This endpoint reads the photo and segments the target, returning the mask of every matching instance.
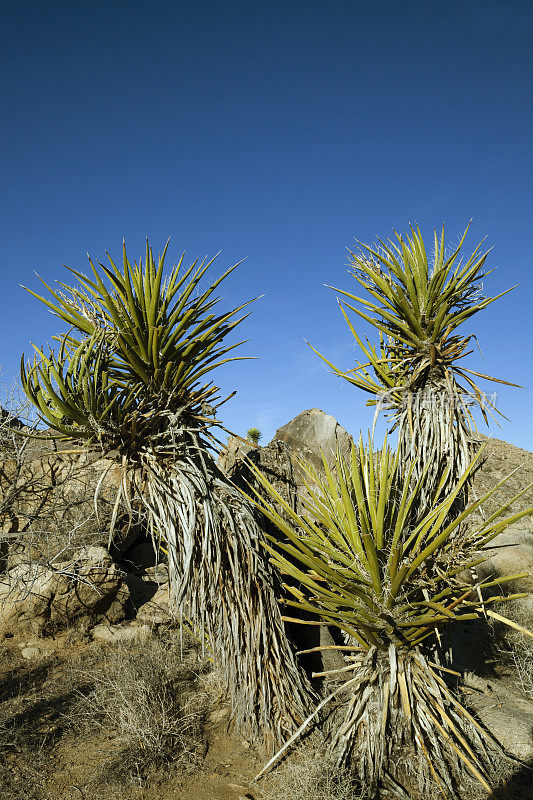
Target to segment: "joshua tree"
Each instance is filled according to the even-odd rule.
[[[435,232],[433,262],[430,266],[419,227],[402,236],[396,234],[396,241],[379,239],[375,247],[362,244],[350,257],[351,274],[368,295],[362,298],[346,291],[336,290],[350,301],[340,301],[341,310],[364,357],[353,370],[342,371],[321,356],[337,374],[372,396],[367,402],[391,417],[391,430],[398,429],[398,447],[404,462],[414,464],[412,477],[416,480],[426,471],[422,489],[422,498],[431,498],[447,467],[451,465],[446,482],[441,485],[441,497],[454,488],[467,467],[474,450],[472,436],[476,428],[470,407],[477,405],[485,419],[496,410],[493,403],[480,389],[473,379],[482,378],[511,386],[515,385],[466,368],[459,362],[469,354],[468,348],[475,336],[457,333],[459,326],[512,289],[493,297],[483,295],[484,264],[490,251],[481,252],[482,242],[463,264],[461,252],[468,229],[450,254],[445,254],[444,227],[439,240]],[[377,329],[380,335],[379,345],[364,343],[351,323],[344,306]],[[467,503],[467,486],[458,503]],[[364,308],[354,306],[353,301]]]
[[[261,431],[255,427],[251,427],[247,432],[247,437],[251,443],[255,446],[257,446],[259,442],[262,437]]]
[[[33,363],[21,365],[22,384],[44,422],[64,437],[82,441],[90,448],[97,448],[121,469],[121,484],[114,508],[130,511],[135,502],[145,509],[153,541],[168,551],[172,607],[177,615],[185,614],[209,646],[224,675],[237,724],[282,739],[302,719],[309,700],[308,684],[299,670],[286,636],[275,594],[276,577],[260,545],[262,536],[251,507],[217,468],[212,454],[218,443],[212,429],[223,428],[215,413],[222,404],[217,387],[207,380],[212,370],[228,361],[237,344],[227,344],[227,338],[243,318],[236,317],[247,304],[228,312],[217,313],[215,291],[234,266],[203,291],[198,287],[213,261],[183,267],[183,257],[164,279],[165,248],[156,265],[148,243],[144,262],[130,264],[124,246],[122,267],[91,264],[91,278],[71,268],[79,283],[76,287],[61,283],[56,291],[46,285],[52,299],[37,296],[69,329],[57,338],[58,349],[47,354],[37,347]]]
[[[489,760],[486,749],[495,744],[457,699],[444,679],[449,671],[430,662],[428,646],[441,625],[477,619],[484,613],[472,588],[459,578],[463,570],[481,561],[476,552],[513,522],[532,512],[530,508],[501,520],[502,508],[472,530],[466,523],[474,512],[504,481],[460,513],[452,511],[456,498],[474,470],[480,452],[445,498],[427,503],[421,499],[425,474],[413,482],[414,463],[405,474],[400,450],[393,454],[386,443],[379,454],[359,442],[347,460],[338,455],[332,470],[324,458],[324,476],[304,462],[299,463],[307,491],[301,497],[304,509],[299,516],[259,471],[251,467],[262,490],[256,491],[257,504],[283,535],[270,538],[269,549],[278,568],[292,579],[286,589],[294,596],[287,602],[322,623],[338,627],[345,636],[346,667],[323,674],[342,676],[345,681],[324,700],[301,728],[299,734],[325,704],[340,695],[347,696],[342,717],[328,743],[339,764],[357,767],[362,786],[377,798],[382,787],[401,799],[409,796],[403,787],[419,788],[423,795],[462,798],[466,776],[477,778],[488,791]],[[451,464],[432,495],[437,499],[453,468]],[[482,590],[512,577],[481,583]],[[493,596],[485,605],[502,598]]]

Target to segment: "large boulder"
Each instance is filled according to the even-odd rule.
[[[292,420],[277,430],[273,440],[284,442],[289,448],[293,455],[302,457],[311,463],[314,467],[322,468],[322,452],[328,461],[335,457],[337,450],[343,455],[349,455],[352,438],[333,416],[327,414],[316,407],[302,412]]]
[[[123,579],[124,575],[116,566],[108,552],[102,547],[87,547],[78,553],[74,559],[56,564],[52,567],[39,563],[22,564],[12,569],[3,576],[0,585],[0,635],[17,635],[27,630],[39,635],[53,633],[77,624],[87,629],[101,622],[116,623],[125,618],[129,594]]]
[[[82,545],[108,545],[110,519],[122,478],[122,470],[117,460],[102,458],[98,452],[90,452],[75,442],[58,442],[52,439],[38,440],[25,438],[19,442],[15,436],[11,449],[2,446],[0,436],[0,571],[28,561],[73,557]],[[144,529],[134,512],[133,524],[125,512],[116,520],[111,551],[118,556],[127,550]],[[99,486],[97,499],[98,514],[95,513],[95,492]]]
[[[303,492],[303,476],[299,467],[299,459],[303,459],[319,470],[323,468],[322,453],[330,463],[339,449],[342,455],[349,455],[352,438],[334,417],[315,408],[303,412],[295,418],[277,430],[271,442],[265,447],[253,446],[243,441],[240,437],[232,436],[219,458],[219,467],[245,490],[250,477],[244,460],[249,459],[262,471],[293,509],[301,510],[299,499]]]
[[[482,690],[479,681],[474,691],[468,694],[468,703],[475,711],[480,720],[503,747],[507,753],[517,758],[530,762],[533,758],[533,705],[530,699],[526,698],[512,682],[500,680],[488,680]]]
[[[254,479],[248,466],[248,462],[252,463],[266,476],[276,489],[295,511],[298,507],[298,482],[294,467],[292,452],[288,445],[281,441],[274,439],[265,447],[256,446],[247,448],[240,443],[238,437],[231,437],[225,450],[219,458],[219,465],[226,473],[231,480],[245,492],[250,493],[249,483],[258,489],[259,485]]]

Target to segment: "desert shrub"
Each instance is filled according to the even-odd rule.
[[[285,503],[266,478],[253,466],[254,475],[273,502],[269,502],[257,493],[258,505],[286,538],[272,536],[267,546],[281,572],[300,583],[286,586],[292,597],[285,604],[312,615],[311,623],[334,625],[344,636],[345,667],[312,674],[316,677],[339,675],[346,681],[321,702],[323,707],[343,693],[349,697],[327,747],[339,766],[353,767],[370,796],[380,798],[383,787],[393,796],[432,796],[429,787],[446,788],[448,797],[463,800],[472,775],[489,791],[491,760],[481,731],[435,668],[429,637],[437,635],[439,627],[478,619],[482,613],[478,598],[471,599],[471,588],[456,577],[475,561],[481,548],[514,521],[531,512],[527,510],[499,521],[500,512],[472,529],[464,523],[486,497],[473,502],[459,515],[450,510],[477,463],[473,461],[455,489],[444,501],[426,505],[420,497],[421,480],[413,487],[403,468],[400,451],[392,452],[386,445],[376,454],[371,438],[366,448],[361,439],[348,458],[338,455],[331,471],[324,457],[324,476],[302,460],[298,463],[309,498],[303,499],[304,513],[298,514]],[[320,710],[320,706],[303,722],[302,732]],[[275,509],[274,502],[283,505],[288,521]],[[477,584],[482,592],[494,583],[489,580]],[[496,596],[485,599],[485,606],[497,600]]]
[[[180,658],[179,647],[154,639],[134,650],[121,646],[105,650],[102,659],[79,667],[78,680],[92,687],[86,692],[79,692],[78,701],[69,714],[69,724],[82,733],[89,730],[113,731],[120,753],[120,759],[104,765],[104,770],[117,779],[131,778],[141,782],[149,770],[157,769],[170,761],[182,771],[192,769],[197,761],[197,753],[202,744],[204,720],[208,706],[208,696],[199,679],[198,668],[194,669]]]
[[[261,431],[255,427],[251,427],[253,428],[248,429],[246,434],[247,438],[253,445],[257,446],[259,442],[262,437]]]
[[[354,777],[347,772],[338,768],[331,759],[318,757],[305,759],[295,763],[289,762],[275,772],[269,779],[263,791],[263,797],[267,800],[363,800],[364,796],[357,787]]]
[[[415,226],[403,235],[396,233],[393,239],[379,239],[372,245],[360,244],[349,256],[350,272],[358,285],[356,293],[338,289],[340,307],[360,353],[355,368],[343,371],[321,356],[337,375],[370,396],[366,404],[384,412],[391,430],[398,430],[398,448],[404,462],[412,465],[412,480],[422,479],[421,494],[423,500],[435,499],[435,489],[439,487],[438,497],[442,499],[455,488],[478,446],[473,411],[477,409],[485,421],[499,413],[491,399],[474,381],[479,378],[512,386],[516,385],[467,368],[462,359],[469,355],[475,335],[460,330],[463,324],[510,290],[491,298],[484,293],[484,279],[492,270],[486,271],[485,262],[491,250],[482,251],[483,240],[466,259],[463,248],[469,225],[456,246],[449,250],[445,244],[444,226],[440,238],[435,230],[433,258],[429,257],[419,228]],[[370,324],[379,335],[379,340],[364,342],[349,318],[350,313]],[[467,485],[456,501],[462,508],[467,504],[468,490]]]

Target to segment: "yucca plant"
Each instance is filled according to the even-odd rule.
[[[227,337],[245,317],[238,315],[248,304],[227,312],[214,310],[220,300],[213,294],[235,267],[229,269],[203,291],[199,285],[214,261],[195,262],[185,269],[182,258],[165,277],[166,246],[157,263],[147,242],[145,261],[130,263],[124,246],[122,267],[90,263],[91,277],[71,268],[78,285],[60,284],[56,291],[45,283],[50,299],[34,293],[69,329],[58,337],[58,349],[47,353],[36,347],[33,363],[21,363],[22,385],[44,421],[62,437],[80,440],[122,466],[122,479],[115,505],[114,519],[120,508],[130,511],[134,502],[145,510],[153,540],[168,553],[172,607],[176,616],[185,614],[203,640],[207,642],[225,679],[237,724],[282,740],[302,718],[310,698],[307,680],[298,667],[284,630],[275,594],[276,576],[260,545],[263,537],[251,507],[218,469],[212,455],[218,443],[213,430],[224,427],[215,414],[222,403],[218,389],[209,378],[214,369],[235,358],[231,353],[241,343],[227,344]]]
[[[255,446],[257,446],[262,437],[261,431],[257,427],[253,427],[248,430],[246,435],[248,440]]]
[[[475,336],[457,331],[461,325],[512,289],[493,297],[485,297],[482,282],[492,271],[485,271],[485,263],[490,250],[482,252],[482,241],[465,260],[461,254],[468,228],[451,252],[446,253],[444,227],[439,239],[435,231],[433,260],[430,264],[420,230],[416,227],[411,232],[372,246],[361,244],[349,257],[351,273],[367,295],[362,296],[336,289],[346,300],[339,301],[342,312],[363,356],[354,369],[343,371],[321,356],[334,372],[371,396],[367,404],[385,412],[391,418],[391,431],[398,428],[398,447],[403,459],[414,464],[413,475],[416,480],[426,470],[422,497],[431,497],[447,466],[451,464],[446,483],[442,485],[442,497],[455,486],[467,468],[474,450],[473,439],[476,429],[472,410],[476,405],[485,420],[497,413],[493,400],[481,391],[475,380],[480,378],[512,386],[516,385],[467,368],[462,363]],[[363,342],[349,318],[347,310],[369,323],[379,332],[379,343]],[[468,501],[463,492],[462,504]]]
[[[494,743],[464,707],[446,681],[449,670],[431,662],[431,645],[441,626],[477,619],[484,613],[477,595],[461,577],[466,569],[481,561],[478,551],[513,522],[533,512],[528,508],[502,520],[502,508],[476,526],[467,525],[475,511],[506,479],[459,513],[452,513],[455,500],[483,455],[479,452],[450,493],[428,505],[421,500],[428,469],[413,481],[414,464],[405,471],[401,451],[392,452],[386,443],[380,452],[373,452],[371,439],[365,447],[360,439],[347,461],[339,453],[331,469],[324,457],[323,474],[305,462],[300,463],[306,490],[301,497],[303,512],[298,515],[258,470],[250,466],[261,488],[255,492],[255,502],[281,533],[267,544],[274,564],[289,578],[285,590],[293,598],[285,602],[310,616],[315,623],[338,627],[347,643],[339,648],[345,655],[346,667],[317,675],[335,676],[343,681],[313,712],[306,725],[327,702],[345,696],[343,715],[328,743],[339,765],[356,767],[363,787],[376,797],[383,788],[402,798],[417,787],[425,797],[440,791],[444,797],[462,798],[467,775],[489,788],[489,752]],[[453,468],[451,464],[432,493],[438,499]],[[518,576],[479,583],[481,591]],[[493,596],[485,601],[485,608],[502,597]],[[516,501],[527,488],[507,504]]]

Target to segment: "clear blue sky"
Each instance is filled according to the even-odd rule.
[[[242,331],[251,341],[242,351],[260,359],[231,365],[218,376],[224,390],[239,389],[223,414],[227,425],[242,435],[253,424],[269,439],[276,429],[304,409],[317,406],[332,414],[352,433],[368,426],[373,416],[362,395],[330,374],[304,342],[305,337],[340,366],[351,367],[354,347],[327,282],[347,289],[353,285],[346,271],[346,249],[356,237],[367,242],[417,220],[426,236],[444,221],[452,244],[472,216],[471,245],[486,235],[494,248],[489,261],[498,268],[485,287],[492,295],[518,282],[522,285],[472,322],[486,360],[471,356],[470,366],[522,384],[526,390],[502,389],[497,404],[511,420],[493,434],[533,450],[532,413],[532,84],[533,5],[519,0],[367,2],[263,2],[232,0],[225,2],[31,2],[19,1],[1,4],[2,144],[2,368],[6,382],[17,374],[21,351],[30,352],[29,342],[45,343],[57,329],[56,320],[19,287],[19,282],[37,288],[33,269],[49,280],[65,278],[61,263],[85,268],[87,251],[103,261],[106,249],[119,259],[124,236],[132,258],[141,254],[146,235],[157,251],[170,234],[172,259],[185,249],[188,259],[222,251],[217,269],[246,257],[223,291],[227,306],[265,292]]]

